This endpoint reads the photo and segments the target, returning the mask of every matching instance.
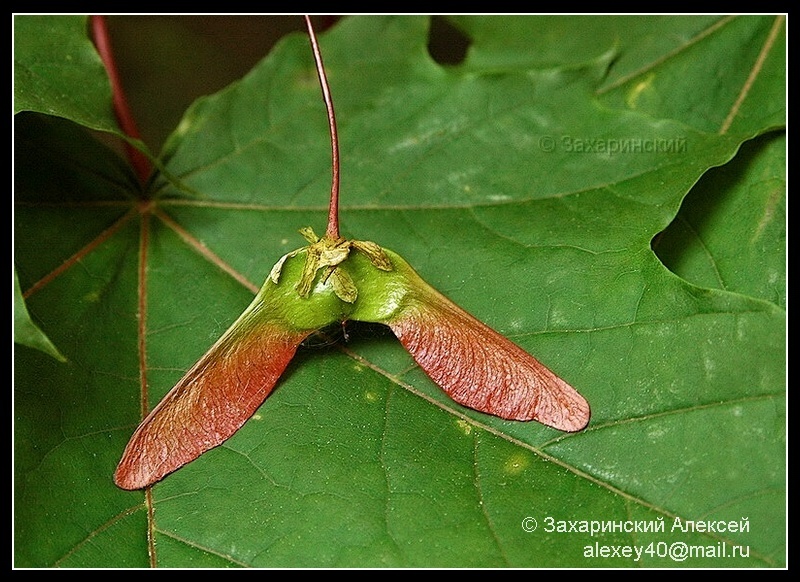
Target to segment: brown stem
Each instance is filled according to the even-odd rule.
[[[140,135],[125,95],[120,78],[113,56],[113,52],[105,18],[94,14],[91,18],[92,33],[95,45],[108,74],[112,89],[113,106],[117,119],[124,134],[131,138],[141,140]],[[146,182],[152,170],[151,161],[140,151],[125,141],[124,147],[129,160],[142,184]]]
[[[339,196],[339,171],[340,167],[339,160],[338,135],[337,131],[333,104],[321,54],[310,18],[307,14],[305,18],[320,83],[327,112],[331,137],[332,159],[332,182],[330,198],[328,222],[326,234],[329,238],[340,239],[338,214]]]

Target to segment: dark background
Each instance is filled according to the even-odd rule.
[[[115,56],[126,94],[143,139],[154,153],[158,153],[165,139],[177,125],[188,106],[200,96],[215,93],[243,76],[258,62],[267,55],[276,42],[290,32],[306,32],[302,15],[234,16],[179,16],[108,16],[107,21]],[[432,17],[429,45],[431,56],[441,64],[454,64],[463,59],[468,43],[467,39],[442,16]],[[317,15],[311,18],[318,35],[335,24],[342,17]]]

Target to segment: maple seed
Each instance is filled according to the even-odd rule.
[[[455,401],[467,407],[506,419],[524,421],[534,420],[559,430],[571,432],[583,429],[590,420],[590,405],[575,389],[527,352],[462,309],[425,282],[402,257],[387,249],[383,250],[395,266],[394,273],[381,277],[380,285],[369,286],[370,296],[364,293],[365,302],[369,305],[379,304],[383,308],[375,314],[357,308],[352,315],[353,319],[384,323],[390,327],[403,345],[429,377]]]
[[[333,172],[328,228],[320,239],[309,226],[299,231],[309,244],[280,257],[250,306],[141,423],[127,445],[113,478],[118,486],[127,490],[146,487],[229,438],[243,425],[270,394],[302,341],[311,333],[333,323],[352,320],[387,324],[419,365],[456,403],[509,420],[535,420],[565,432],[584,429],[590,418],[589,404],[577,391],[517,345],[476,319],[426,283],[401,256],[370,241],[348,240],[340,236],[338,220],[338,146],[332,104],[313,28],[306,16],[311,42],[330,123],[333,157]]]
[[[278,321],[258,315],[264,303],[258,297],[236,322],[186,374],[141,423],[129,441],[114,475],[115,484],[124,489],[138,489],[149,485],[226,440],[250,418],[270,393],[300,344],[311,331],[288,329]]]
[[[562,431],[574,432],[582,429],[589,423],[590,411],[588,403],[576,390],[521,348],[442,297],[418,307],[389,324],[397,337],[425,372],[454,400],[467,407],[506,419],[522,421],[534,420]]]

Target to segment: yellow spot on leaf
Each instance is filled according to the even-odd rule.
[[[458,428],[463,432],[465,436],[469,436],[472,431],[472,425],[461,419],[455,421]]]
[[[93,290],[83,296],[83,300],[89,303],[97,303],[100,299],[100,292],[96,290]]]
[[[508,458],[504,464],[504,471],[509,474],[514,475],[519,474],[529,466],[529,457],[521,453],[516,453]]]
[[[644,79],[633,85],[626,97],[626,103],[630,109],[634,109],[637,107],[637,103],[641,94],[650,88],[656,75],[651,73]]]

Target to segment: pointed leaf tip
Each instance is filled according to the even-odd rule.
[[[20,285],[18,276],[15,267],[14,274],[14,295],[13,299],[14,305],[13,324],[14,342],[23,345],[37,349],[63,363],[68,361],[55,346],[49,338],[34,322],[27,309]]]

